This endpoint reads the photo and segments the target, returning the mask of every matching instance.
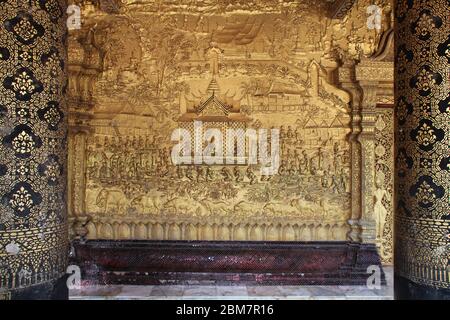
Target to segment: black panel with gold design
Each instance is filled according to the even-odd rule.
[[[449,66],[450,50],[449,45],[450,23],[448,18],[450,14],[449,2],[445,0],[428,1],[409,0],[397,2],[397,36],[396,99],[398,111],[397,132],[397,204],[395,222],[396,237],[395,252],[395,264],[396,274],[402,282],[410,280],[413,288],[420,285],[450,290],[449,269],[450,208],[449,201],[450,180],[449,169],[449,128],[450,124],[449,111]],[[408,294],[421,297],[419,291],[410,290]]]
[[[12,1],[0,1],[0,200],[0,291],[11,290],[12,294],[6,294],[5,297],[34,297],[22,289],[32,285],[40,285],[47,292],[39,297],[52,297],[52,282],[64,274],[67,256],[66,197],[66,148],[67,142],[66,105],[63,99],[67,78],[65,66],[66,58],[65,1],[53,0],[27,1]],[[39,293],[38,286],[32,292]]]

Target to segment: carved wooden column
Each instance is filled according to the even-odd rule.
[[[89,217],[86,215],[85,200],[86,176],[86,144],[88,135],[91,131],[90,126],[70,123],[69,128],[69,151],[68,166],[69,170],[68,181],[68,189],[69,193],[68,202],[69,208],[70,238],[84,240],[87,233],[86,225],[89,221]],[[71,117],[76,119],[76,114]]]
[[[356,78],[362,90],[361,115],[361,125],[362,131],[358,138],[362,146],[361,159],[362,166],[361,181],[361,192],[362,196],[361,217],[360,223],[361,227],[361,235],[363,242],[372,243],[376,243],[376,224],[377,218],[374,205],[375,201],[375,197],[376,183],[375,179],[376,175],[375,169],[375,124],[377,116],[376,106],[378,101],[378,96],[384,92],[383,85],[393,80],[392,63],[379,61],[370,58],[361,60],[356,67]]]
[[[423,1],[397,1],[396,14],[396,105],[397,109],[396,130],[396,201],[395,224],[395,294],[397,298],[448,298],[450,294],[449,250],[450,238],[450,207],[449,203],[450,181],[449,169],[450,164],[449,149],[450,120],[449,113],[450,97],[449,93],[450,29],[450,8],[447,0]]]
[[[375,177],[375,122],[377,113],[376,106],[380,93],[383,94],[385,82],[393,81],[392,63],[370,59],[364,59],[356,65],[347,61],[339,70],[339,80],[343,89],[349,92],[352,97],[352,132],[349,138],[352,148],[352,216],[349,222],[351,229],[349,240],[365,243],[376,243],[376,224],[377,218],[374,211],[374,196],[376,188]]]
[[[87,140],[93,129],[90,123],[92,116],[92,109],[94,105],[93,96],[93,83],[100,71],[101,65],[100,54],[94,43],[94,36],[93,31],[82,29],[71,31],[68,41],[68,46],[69,54],[71,59],[68,66],[69,83],[68,102],[70,115],[69,120],[69,155],[68,164],[69,170],[68,181],[69,195],[68,199],[69,211],[69,231],[71,240],[76,239],[83,241],[88,232],[86,226],[90,219],[86,214],[85,193],[86,192],[87,156],[86,152],[87,146]]]
[[[361,217],[359,223],[361,227],[361,240],[365,243],[375,243],[376,237],[374,210],[374,204],[375,170],[374,166],[375,162],[375,137],[374,133],[376,114],[376,103],[377,87],[378,83],[375,81],[370,81],[360,80],[359,82],[363,92],[361,106],[361,132],[357,139],[361,145],[361,165],[362,169],[361,178]],[[361,69],[357,68],[357,79],[364,79],[364,71],[360,75]]]
[[[66,1],[27,1],[5,0],[0,2],[0,100],[0,287],[10,299],[67,298],[67,288],[63,279],[67,265],[68,244],[66,206],[66,182],[67,132],[66,105],[64,98],[66,83]]]
[[[352,98],[351,107],[351,128],[352,130],[349,139],[351,146],[351,163],[352,177],[351,186],[352,204],[351,217],[348,222],[350,226],[350,231],[348,235],[349,240],[356,242],[360,242],[361,238],[361,229],[359,223],[361,212],[361,146],[358,137],[361,131],[361,117],[360,113],[361,89],[355,78],[355,70],[354,63],[347,62],[343,66],[339,68],[339,81],[342,88],[348,92]]]

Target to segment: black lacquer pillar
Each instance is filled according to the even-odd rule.
[[[448,0],[396,0],[396,23],[395,34],[396,52],[395,85],[397,114],[396,123],[396,192],[395,235],[395,294],[397,299],[450,299],[449,259],[450,255],[450,173],[450,118],[449,113],[450,97],[449,93],[450,83],[450,4]]]
[[[0,285],[1,297],[16,299],[40,299],[67,298],[67,288],[63,279],[66,269],[68,249],[66,206],[67,121],[64,94],[67,81],[66,68],[66,3],[62,0],[0,0]]]

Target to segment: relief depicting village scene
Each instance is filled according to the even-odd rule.
[[[99,75],[93,86],[94,115],[91,123],[95,130],[88,136],[86,155],[86,213],[92,216],[137,221],[155,220],[169,223],[176,220],[195,223],[240,224],[282,224],[293,223],[319,225],[328,222],[346,222],[350,215],[351,188],[350,151],[350,114],[348,94],[337,88],[333,74],[341,55],[365,55],[374,51],[378,33],[372,33],[344,20],[323,19],[321,6],[306,10],[300,4],[278,7],[275,2],[273,6],[255,6],[254,10],[221,10],[220,6],[207,10],[199,6],[188,10],[169,5],[164,9],[143,6],[136,12],[132,5],[120,9],[116,15],[107,15],[86,4],[84,10],[91,10],[90,25],[83,30],[83,40],[90,43],[98,55]],[[280,165],[276,175],[262,175],[259,164],[207,164],[173,165],[170,153],[176,142],[170,140],[175,128],[193,129],[193,121],[202,121],[204,125],[224,130],[228,128],[279,129]],[[365,20],[364,9],[350,14],[357,15],[351,21]],[[337,240],[345,240],[346,230],[341,230],[332,237]],[[321,236],[316,234],[313,240],[320,240]],[[76,51],[76,44],[72,44],[72,51]]]

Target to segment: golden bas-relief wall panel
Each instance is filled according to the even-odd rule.
[[[89,239],[249,240],[346,240],[349,229],[348,221],[352,215],[351,198],[351,146],[348,138],[351,133],[351,96],[338,87],[334,74],[340,57],[361,58],[374,52],[384,30],[368,30],[366,26],[367,14],[363,1],[340,16],[328,1],[254,1],[254,6],[204,1],[194,4],[144,1],[138,5],[131,2],[108,6],[100,4],[83,4],[83,29],[71,31],[70,39],[71,79],[69,90],[72,96],[72,130],[70,146],[72,177],[69,187],[74,195],[70,204],[72,215],[82,219]],[[222,134],[221,151],[243,149],[244,157],[233,156],[234,163],[174,163],[172,151],[177,142],[173,131],[181,127],[192,136],[191,152],[196,148],[195,134],[199,125],[204,129],[215,128]],[[268,153],[272,156],[279,149],[279,164],[276,174],[267,174],[260,162],[250,162],[251,138],[239,136],[236,140],[227,139],[227,129],[260,133],[267,128]],[[214,139],[203,136],[199,146],[204,147]],[[279,139],[272,135],[273,129],[279,129]]]
[[[393,210],[394,192],[393,188],[394,184],[394,145],[393,141],[394,133],[394,108],[378,108],[378,113],[376,118],[375,127],[376,142],[375,149],[375,167],[376,171],[375,178],[374,211],[377,224],[376,229],[376,233],[380,250],[379,250],[381,258],[384,263],[392,263],[393,257]]]

